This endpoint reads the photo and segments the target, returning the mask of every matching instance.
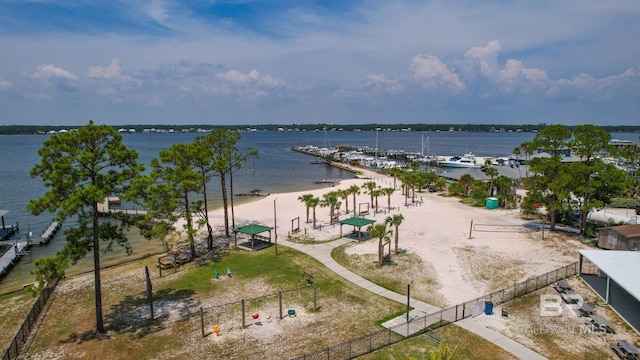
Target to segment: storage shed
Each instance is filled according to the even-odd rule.
[[[640,224],[631,224],[629,225],[625,225],[603,228],[599,230],[598,245],[601,248],[611,250],[640,250]]]

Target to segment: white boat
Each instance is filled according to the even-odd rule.
[[[480,168],[480,165],[476,164],[476,160],[474,155],[470,153],[467,153],[462,156],[454,156],[449,159],[445,160],[438,160],[438,166],[442,167],[461,168]]]

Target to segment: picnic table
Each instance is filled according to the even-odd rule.
[[[595,312],[593,308],[587,304],[586,303],[582,303],[584,304],[578,309],[578,311],[580,314],[580,315],[585,317],[591,315],[593,315]]]
[[[582,298],[580,295],[576,294],[573,292],[569,293],[563,293],[561,296],[564,302],[568,304],[578,304],[581,300],[582,302]]]
[[[634,346],[626,340],[620,340],[611,343],[611,347],[614,352],[622,359],[629,360],[635,360],[640,359],[640,351]]]
[[[591,320],[591,324],[595,327],[596,331],[601,329],[609,333],[615,333],[615,329],[612,324],[608,320],[603,317],[595,314],[590,316]]]
[[[573,292],[572,288],[571,287],[568,283],[563,280],[560,281],[554,284],[554,288],[557,292],[562,293]]]

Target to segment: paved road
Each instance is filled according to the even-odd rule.
[[[332,249],[354,240],[343,238],[337,240],[325,243],[317,244],[302,244],[290,242],[286,240],[280,240],[279,244],[290,247],[307,254],[317,259],[330,269],[347,280],[363,288],[376,294],[397,302],[406,304],[407,296],[391,291],[373,283],[350,271],[339,264],[331,257]],[[537,360],[546,358],[521,344],[489,328],[473,318],[465,319],[456,323],[467,330],[476,334],[493,343],[517,357],[521,359],[528,359]],[[410,299],[410,304],[413,309],[410,314],[411,319],[417,317],[427,314],[434,313],[441,310],[440,308],[415,299]],[[406,315],[400,317],[392,320],[382,325],[392,326],[397,323],[402,322]]]

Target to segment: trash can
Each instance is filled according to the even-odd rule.
[[[498,208],[498,199],[494,197],[490,197],[486,199],[486,208],[489,209],[494,209]]]
[[[490,301],[486,301],[485,304],[485,315],[492,315],[493,313],[493,306],[494,306],[493,302]]]

